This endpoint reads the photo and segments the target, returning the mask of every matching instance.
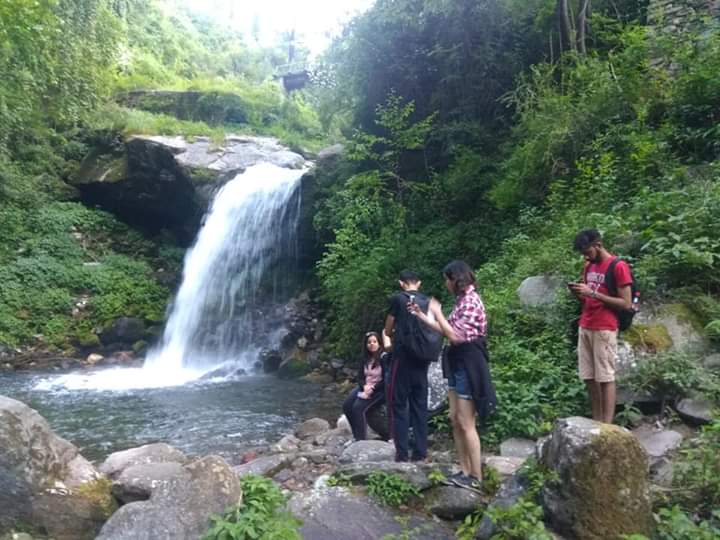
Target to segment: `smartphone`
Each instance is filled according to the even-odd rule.
[[[409,295],[409,301],[411,304],[415,304],[415,295]]]
[[[580,284],[576,282],[567,282],[567,287],[571,289],[575,286]]]

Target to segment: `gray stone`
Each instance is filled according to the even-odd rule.
[[[395,452],[394,445],[388,442],[375,440],[363,440],[354,442],[347,447],[340,456],[339,461],[341,463],[383,462],[394,460]]]
[[[163,462],[161,463],[150,463],[134,465],[124,469],[112,484],[112,492],[115,497],[124,504],[149,499],[153,491],[159,486],[167,483],[180,476],[190,477],[185,471],[182,464],[175,462]]]
[[[213,514],[218,514],[239,503],[242,495],[238,478],[224,460],[217,456],[208,456],[184,465],[185,474],[177,476],[155,488],[149,500],[126,504],[111,516],[100,532],[97,540],[195,540],[207,531],[210,526],[209,518]]]
[[[337,470],[337,474],[348,477],[353,484],[364,484],[371,473],[378,472],[396,475],[415,486],[421,491],[425,490],[432,486],[432,482],[429,480],[428,476],[431,471],[437,470],[448,476],[451,470],[450,466],[445,465],[441,466],[436,465],[432,466],[425,464],[421,465],[405,462],[390,462],[372,462],[356,463],[341,465]]]
[[[105,344],[123,343],[124,344],[132,344],[144,338],[145,336],[145,325],[142,319],[131,317],[122,317],[115,320],[109,328],[100,334],[101,341]]]
[[[78,449],[68,441],[57,436],[50,428],[48,424],[36,411],[16,400],[0,396],[0,534],[19,520],[46,524],[54,536],[63,537],[73,533],[58,528],[67,523],[61,519],[63,512],[77,519],[78,524],[72,527],[87,527],[86,536],[91,538],[97,524],[94,520],[85,521],[84,516],[96,508],[83,498],[73,494],[77,490],[101,477],[91,464],[80,455]],[[43,506],[34,502],[40,496],[46,497]],[[53,497],[52,502],[47,497]]]
[[[517,474],[514,474],[506,479],[501,485],[495,498],[488,507],[488,509],[498,508],[503,509],[507,509],[514,505],[524,496],[527,491],[527,481]],[[477,530],[475,538],[479,540],[488,540],[496,533],[496,527],[493,521],[488,515],[484,515]]]
[[[366,496],[353,493],[345,488],[335,487],[319,487],[311,491],[296,494],[289,500],[289,510],[303,521],[300,531],[303,538],[315,540],[358,540],[379,539],[389,535],[399,535],[406,531],[413,531],[411,538],[421,538],[425,540],[448,540],[455,537],[453,529],[441,523],[429,519],[425,516],[406,512],[401,514],[380,505]],[[407,524],[403,525],[403,520],[407,520]]]
[[[329,430],[330,426],[328,421],[320,418],[312,418],[301,423],[295,430],[295,436],[302,440],[316,436]]]
[[[703,366],[707,369],[716,370],[720,369],[720,353],[715,353],[707,356],[703,359]]]
[[[647,478],[648,466],[647,455],[638,441],[628,430],[613,425],[600,423],[581,417],[558,419],[549,439],[542,447],[542,463],[555,471],[559,480],[544,487],[543,502],[547,517],[555,530],[572,537],[585,538],[595,538],[599,530],[608,538],[615,538],[625,534],[639,533],[649,535],[653,524]]]
[[[704,399],[699,399],[687,398],[681,400],[677,406],[677,411],[681,417],[690,422],[697,425],[710,423],[712,420],[712,411],[714,407],[713,403],[711,401]]]
[[[672,430],[659,430],[647,425],[643,425],[636,429],[632,430],[633,435],[637,438],[651,460],[651,465],[654,458],[661,458],[674,450],[681,444],[683,437],[680,433]]]
[[[534,307],[543,306],[554,303],[558,292],[565,286],[562,278],[558,276],[545,275],[535,276],[526,278],[521,284],[517,291],[518,296],[522,305],[530,307]]]
[[[344,146],[341,144],[336,144],[329,147],[322,149],[318,154],[318,161],[323,161],[327,160],[334,159],[340,156],[344,153]]]
[[[501,477],[506,476],[510,476],[520,469],[527,459],[523,457],[508,457],[487,455],[483,457],[484,464],[496,470]]]
[[[276,452],[290,452],[297,451],[300,443],[299,439],[292,435],[286,435],[271,447],[271,451]]]
[[[165,443],[154,443],[122,451],[116,452],[107,457],[105,461],[99,467],[100,472],[114,479],[125,469],[133,465],[160,463],[170,462],[185,463],[187,460],[186,456],[180,451]]]
[[[437,486],[429,489],[423,493],[424,506],[434,515],[447,520],[458,520],[475,511],[483,501],[482,496],[470,490],[457,487],[447,486]]]
[[[500,446],[500,455],[503,457],[513,457],[526,458],[535,455],[535,441],[527,439],[517,438],[511,438],[502,442]]]
[[[250,474],[271,477],[281,470],[289,465],[297,457],[293,454],[284,453],[265,456],[260,457],[242,465],[232,468],[238,476],[244,476]]]

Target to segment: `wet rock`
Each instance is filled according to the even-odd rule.
[[[208,456],[192,462],[184,466],[185,474],[177,476],[158,486],[154,489],[150,500],[130,503],[123,506],[111,516],[100,532],[97,540],[155,540],[159,539],[188,540],[196,540],[209,529],[211,514],[218,514],[240,502],[242,495],[238,478],[224,460],[217,456]]]
[[[571,537],[586,538],[597,538],[598,530],[607,538],[636,533],[649,535],[652,528],[652,519],[647,480],[648,461],[646,453],[635,437],[628,431],[617,426],[595,422],[586,418],[572,417],[557,420],[550,438],[542,447],[542,463],[554,470],[558,475],[559,480],[546,486],[543,491],[543,502],[548,518],[554,529]]]
[[[107,457],[105,461],[100,465],[99,470],[113,479],[117,478],[126,468],[136,465],[171,462],[184,463],[188,460],[182,452],[167,444],[163,443],[154,443],[114,453]]]
[[[99,482],[100,476],[93,466],[79,454],[78,448],[54,434],[47,423],[36,411],[16,400],[0,396],[0,532],[6,531],[18,521],[38,524],[45,527],[56,538],[64,540],[71,538],[93,538],[105,516],[101,501],[86,497],[83,491]],[[109,482],[105,493],[109,496]]]
[[[403,526],[396,518],[398,514],[363,495],[351,493],[348,489],[336,487],[321,487],[308,492],[294,494],[289,503],[290,511],[304,521],[300,531],[301,537],[316,540],[364,540],[382,538],[388,535],[399,535],[406,531],[415,531],[416,537],[425,540],[446,540],[455,536],[452,529],[440,523],[430,520],[426,516],[403,513],[402,517],[407,518],[407,524]]]
[[[348,477],[353,484],[365,484],[368,476],[374,472],[379,472],[396,475],[402,478],[406,481],[416,486],[421,491],[432,487],[432,483],[427,476],[432,471],[437,470],[448,476],[450,472],[450,466],[432,466],[424,464],[422,465],[406,462],[384,461],[386,462],[362,462],[352,463],[340,466],[337,471],[338,474]]]
[[[536,446],[535,441],[527,439],[515,438],[511,438],[502,442],[500,446],[500,455],[503,457],[512,457],[527,458],[535,455],[535,448]]]
[[[299,447],[300,441],[299,439],[292,435],[286,435],[271,447],[271,451],[276,452],[285,453],[290,452],[297,451]]]
[[[697,399],[687,398],[680,401],[677,406],[677,411],[682,418],[695,425],[706,424],[712,422],[712,411],[714,407],[713,403],[711,401],[704,399]]]
[[[522,305],[533,307],[544,306],[554,303],[558,292],[565,286],[562,277],[549,275],[543,275],[539,276],[534,276],[526,278],[521,284],[517,291],[518,296]]]
[[[260,352],[260,360],[262,364],[262,368],[264,373],[272,373],[277,371],[282,361],[282,357],[279,351],[275,349],[270,350],[266,349]]]
[[[301,423],[295,430],[295,436],[302,440],[316,436],[329,430],[330,426],[328,421],[320,418],[312,418]]]
[[[169,482],[180,476],[184,476],[189,480],[189,475],[184,469],[182,464],[175,462],[165,462],[135,465],[125,468],[112,485],[112,492],[115,497],[124,504],[136,501],[148,500],[156,488]]]
[[[142,319],[131,317],[122,317],[115,320],[110,327],[100,334],[100,340],[106,345],[113,343],[120,343],[130,345],[144,338],[146,333],[145,324]]]
[[[92,366],[102,362],[104,358],[101,354],[93,353],[87,356],[84,363],[87,365]]]
[[[478,509],[483,500],[482,496],[467,489],[449,486],[437,486],[429,489],[423,493],[424,504],[428,511],[442,519],[451,520],[459,520]]]
[[[290,465],[295,458],[295,454],[282,453],[284,454],[276,454],[260,457],[242,465],[232,468],[239,477],[251,474],[255,475],[271,477],[283,469]]]
[[[310,367],[308,363],[299,358],[291,357],[282,361],[278,368],[277,376],[284,379],[292,379],[301,377],[310,371]]]
[[[361,441],[355,441],[344,450],[339,459],[339,463],[351,463],[380,462],[393,461],[395,456],[395,449],[393,444],[384,441],[372,440],[363,440]]]

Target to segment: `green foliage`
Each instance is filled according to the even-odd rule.
[[[531,500],[522,499],[517,503],[507,508],[502,508],[498,506],[491,507],[487,510],[487,514],[492,520],[496,527],[496,531],[490,540],[551,540],[552,536],[548,533],[542,520],[543,514],[543,508]]]
[[[712,540],[720,537],[720,512],[715,511],[712,520],[706,521],[695,522],[677,506],[667,509],[661,509],[658,514],[659,520],[657,534],[658,540]]]
[[[674,489],[671,495],[671,502],[680,505],[683,509],[697,514],[706,519],[713,517],[717,520],[716,510],[720,507],[720,462],[717,457],[720,453],[720,419],[716,418],[713,423],[703,427],[699,437],[686,443],[680,451],[680,457],[673,470],[673,485]]]
[[[420,491],[417,487],[395,474],[390,474],[376,471],[369,475],[367,481],[368,493],[383,504],[395,507],[406,504],[413,497],[421,497]]]
[[[664,400],[671,401],[695,393],[701,394],[720,403],[720,380],[716,374],[703,368],[701,358],[687,353],[672,352],[655,356],[641,361],[624,379],[624,383],[638,393],[646,393],[659,396]]]
[[[254,475],[245,475],[240,480],[243,496],[242,503],[235,507],[227,510],[223,515],[217,515],[210,517],[214,524],[208,532],[203,535],[202,540],[293,540],[302,538],[297,529],[303,524],[286,509],[287,499],[270,479]]]
[[[341,473],[334,473],[327,481],[327,485],[333,487],[337,486],[338,487],[349,487],[353,485],[351,479],[348,475]]]

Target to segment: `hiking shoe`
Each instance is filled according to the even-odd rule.
[[[453,476],[451,481],[455,486],[473,491],[479,494],[482,494],[481,487],[481,482],[475,477],[470,475],[466,475],[461,473],[459,476]]]
[[[464,472],[460,471],[446,477],[445,479],[440,482],[441,484],[449,486],[455,486],[454,480],[463,476],[464,476]]]

